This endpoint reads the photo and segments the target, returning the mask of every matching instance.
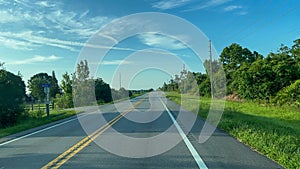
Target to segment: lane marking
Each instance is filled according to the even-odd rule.
[[[161,98],[160,99],[160,100],[162,103],[165,109],[167,110],[168,114],[170,117],[172,121],[177,129],[179,133],[183,139],[185,143],[193,157],[197,164],[200,169],[208,169],[208,168],[198,153],[189,140],[182,129],[181,129],[180,125],[179,125],[174,117]]]
[[[24,138],[37,134],[51,129],[65,124],[73,121],[79,119],[77,118],[81,118],[89,114],[85,114],[78,117],[75,117],[69,120],[62,122],[46,128],[33,132],[17,138],[10,140],[0,144],[0,147],[7,144],[11,143]]]
[[[132,111],[146,99],[143,99],[138,102],[134,104],[131,108],[120,114],[119,115],[91,134],[87,136],[77,143],[67,150],[57,157],[41,168],[42,169],[46,169],[50,168],[52,169],[56,169],[60,167],[75,155],[80,152],[80,151],[86,147],[104,132],[110,127],[123,117],[128,113]]]

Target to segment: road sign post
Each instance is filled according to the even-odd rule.
[[[49,96],[50,88],[50,84],[42,84],[43,89],[44,87],[44,92],[46,95],[46,112],[48,118],[50,114],[49,101]]]

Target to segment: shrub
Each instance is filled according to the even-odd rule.
[[[274,102],[277,104],[281,105],[286,104],[294,106],[300,106],[300,79],[298,80],[297,80],[292,84],[291,85],[286,87],[279,91],[274,99]]]
[[[23,106],[25,95],[25,86],[24,82],[20,76],[15,75],[12,73],[2,69],[1,71],[0,69],[0,127],[5,127],[10,125],[16,123],[18,118],[22,115],[22,112],[24,112],[24,104]]]

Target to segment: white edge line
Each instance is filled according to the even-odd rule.
[[[165,104],[160,97],[160,100],[162,103],[165,109],[167,110],[168,114],[173,122],[179,133],[183,139],[185,143],[193,157],[197,164],[200,169],[208,169],[208,168],[198,153],[189,140],[186,136],[185,134],[173,116]]]
[[[40,130],[33,132],[17,138],[10,140],[0,144],[0,148],[2,146],[16,141],[22,139],[33,135],[36,134],[40,133],[53,128],[60,126],[75,120],[84,116],[89,115],[87,114],[83,115],[82,115],[78,117],[78,116],[73,118],[73,119],[68,120],[54,125]]]

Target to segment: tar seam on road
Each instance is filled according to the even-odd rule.
[[[20,137],[16,138],[0,144],[0,147],[7,144],[11,143],[24,138],[31,136],[35,134],[37,134],[48,130],[54,128],[65,124],[78,119],[79,118],[86,116],[87,114],[83,115],[79,116],[81,117],[76,117],[72,119],[62,122],[46,128],[30,133]]]
[[[160,100],[162,103],[165,109],[167,110],[168,114],[170,117],[172,121],[177,129],[179,133],[183,139],[190,152],[195,160],[197,164],[200,169],[208,169],[208,168],[198,153],[189,140],[182,129],[181,128],[170,111],[160,97]]]
[[[42,169],[47,169],[51,168],[52,169],[56,169],[60,167],[75,155],[80,152],[80,151],[86,147],[105,131],[128,113],[132,111],[145,100],[143,99],[132,106],[131,108],[124,112],[120,114],[119,115],[91,134],[87,136],[83,139],[77,143],[50,162],[41,168]]]

